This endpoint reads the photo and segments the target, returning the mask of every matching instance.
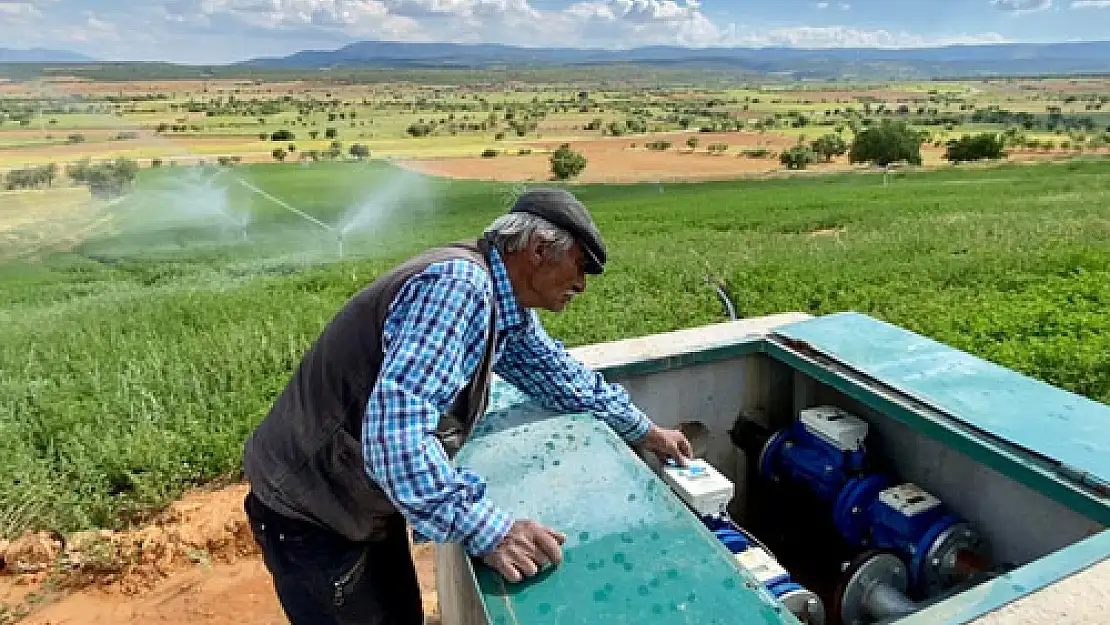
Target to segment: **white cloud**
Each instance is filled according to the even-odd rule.
[[[54,39],[70,43],[121,42],[122,37],[116,24],[99,18],[91,11],[83,11],[79,21],[71,25],[66,25],[54,28],[51,31]],[[142,33],[138,33],[138,37],[142,38]]]
[[[0,2],[0,14],[11,16],[23,16],[38,15],[39,11],[34,5],[27,3],[5,2]]]
[[[871,48],[889,48],[927,47],[962,44],[1005,43],[1007,39],[998,33],[987,33],[972,35],[958,35],[931,38],[904,32],[897,32],[880,29],[870,30],[833,26],[829,27],[804,27],[782,28],[765,31],[731,32],[723,43],[729,45],[761,47],[836,48],[866,47]]]
[[[1092,8],[1101,9],[1110,8],[1110,0],[1072,0],[1070,7],[1074,9]]]
[[[210,62],[286,54],[299,49],[335,49],[352,40],[492,42],[521,46],[623,48],[651,45],[836,48],[849,47],[899,48],[971,43],[999,43],[1006,39],[997,33],[952,33],[947,36],[925,36],[893,29],[865,29],[845,25],[772,27],[746,22],[742,12],[734,21],[706,16],[699,0],[576,0],[559,8],[539,0],[131,0],[126,9],[115,13],[99,8],[96,14],[65,10],[57,0],[0,0],[0,40],[22,46],[73,43],[72,47],[102,58],[147,58],[151,56],[191,62]],[[852,8],[852,0],[808,0],[804,5],[840,15]],[[994,4],[1028,9],[1046,0],[994,0]]]
[[[757,29],[735,24],[716,23],[703,13],[701,2],[694,0],[580,0],[562,9],[537,9],[527,0],[177,0],[167,8],[167,19],[199,26],[230,20],[274,32],[310,29],[355,38],[414,41],[494,42],[530,46],[575,46],[617,48],[664,44],[697,47],[732,46],[858,47],[911,47],[960,43],[986,43],[1004,41],[997,33],[973,34],[929,38],[902,32],[859,29],[840,26]],[[835,7],[846,12],[852,5],[841,0]],[[817,2],[817,8],[832,8],[831,2]]]
[[[991,4],[1003,10],[1019,14],[1043,11],[1051,8],[1053,4],[1053,0],[991,0]]]
[[[54,0],[38,1],[0,1],[0,15],[4,15],[6,18],[24,19],[43,16],[40,7]]]

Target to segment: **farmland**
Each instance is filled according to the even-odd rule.
[[[817,314],[856,309],[1103,402],[1110,402],[1110,215],[1109,109],[1110,83],[1104,79],[1014,80],[872,84],[586,85],[573,83],[341,84],[294,80],[266,83],[243,80],[98,82],[57,80],[0,84],[0,171],[55,166],[52,175],[25,187],[0,192],[0,541],[34,529],[60,532],[139,526],[192,487],[237,481],[243,440],[266,411],[308,345],[342,302],[395,262],[427,246],[477,234],[526,186],[550,183],[550,155],[564,142],[587,157],[586,168],[568,184],[591,209],[610,247],[611,265],[563,315],[541,314],[551,333],[570,347],[725,320],[724,308],[707,281],[722,283],[742,317],[795,310]],[[778,154],[831,133],[847,140],[887,119],[905,121],[922,133],[922,165],[883,173],[841,155],[809,164],[805,176],[785,171]],[[138,174],[122,191],[95,198],[69,171],[83,159],[108,163],[121,155],[139,163]],[[1007,157],[991,167],[944,162],[947,140],[979,131],[1005,136]]]
[[[1039,159],[1105,151],[1110,143],[1110,87],[1105,79],[1007,80],[865,84],[835,83],[666,83],[650,85],[613,80],[600,83],[462,82],[462,76],[442,76],[442,85],[399,82],[361,84],[342,81],[296,80],[273,82],[239,79],[103,82],[61,77],[0,84],[0,170],[122,155],[146,164],[175,165],[234,158],[245,163],[349,158],[353,146],[363,146],[376,158],[408,159],[417,170],[478,179],[544,179],[550,174],[544,158],[563,142],[586,152],[590,162],[579,178],[589,182],[650,181],[695,177],[722,179],[783,169],[777,156],[785,149],[832,133],[850,142],[859,131],[882,120],[901,120],[922,131],[924,165],[942,165],[947,141],[969,133],[1005,133],[1010,159]],[[815,166],[822,169],[851,169],[847,157],[841,155]]]

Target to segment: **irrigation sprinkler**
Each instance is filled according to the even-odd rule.
[[[344,258],[345,247],[344,232],[309,215],[241,178],[237,177],[236,179],[241,185],[284,208],[296,214],[317,225],[326,231],[335,235],[337,240],[340,259]]]

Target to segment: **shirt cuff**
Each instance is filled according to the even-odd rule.
[[[472,529],[468,536],[463,540],[463,546],[470,555],[477,557],[485,556],[495,548],[509,532],[513,523],[512,517],[489,502],[484,500],[474,503],[466,515],[466,522]]]
[[[629,443],[634,443],[647,435],[653,424],[651,420],[644,414],[638,410],[634,409],[629,419],[629,427],[620,435],[622,439]]]

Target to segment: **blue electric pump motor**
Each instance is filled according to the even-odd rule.
[[[790,426],[774,434],[767,441],[759,458],[759,471],[765,479],[788,479],[805,484],[822,501],[832,503],[848,481],[862,471],[866,455],[864,440],[867,434],[867,423],[837,408],[824,406],[801,411],[800,418]]]
[[[967,554],[975,553],[980,538],[965,521],[953,514],[934,496],[912,483],[895,484],[889,476],[882,474],[863,475],[866,452],[864,443],[869,428],[865,421],[838,408],[822,406],[801,411],[799,419],[767,440],[760,455],[759,472],[767,480],[789,480],[804,485],[819,499],[830,504],[837,532],[852,546],[871,549],[889,549],[900,553],[908,563],[911,589],[923,596],[930,596],[963,579]]]
[[[840,534],[852,545],[872,549],[888,549],[902,554],[908,565],[910,587],[922,596],[929,597],[962,580],[964,566],[979,547],[979,537],[969,524],[946,508],[935,496],[912,483],[892,484],[889,477],[880,474],[852,479],[838,497],[833,511],[835,524]]]

